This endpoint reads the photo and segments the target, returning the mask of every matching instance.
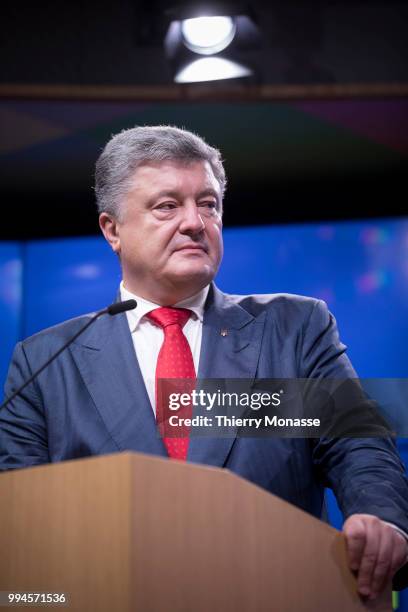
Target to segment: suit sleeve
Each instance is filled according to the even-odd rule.
[[[341,510],[345,519],[355,513],[365,513],[375,515],[408,533],[408,480],[394,441],[390,436],[372,438],[368,437],[360,438],[353,437],[323,438],[313,442],[313,463],[323,483],[334,491]],[[315,305],[304,330],[302,363],[304,368],[301,377],[322,378],[356,378],[355,372],[345,354],[346,347],[340,343],[335,320],[324,303],[319,301]],[[394,588],[401,589],[408,585],[408,563],[395,575]]]
[[[49,462],[47,435],[47,430],[41,395],[35,381],[24,389],[22,393],[0,411],[0,470],[20,468]],[[13,392],[29,378],[32,374],[22,343],[18,343],[13,354],[5,386],[5,398],[11,396]]]

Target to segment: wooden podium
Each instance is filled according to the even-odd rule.
[[[365,610],[391,610],[390,597],[374,604],[363,604],[356,593],[355,579],[347,568],[345,542],[339,532],[256,486],[225,470],[173,461],[134,453],[125,453],[7,472],[0,475],[0,591],[62,593],[68,596],[68,606],[48,606],[53,610],[73,610],[83,612],[338,612],[351,612]]]

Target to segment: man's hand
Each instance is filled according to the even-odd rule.
[[[408,561],[408,542],[398,531],[377,517],[367,514],[353,514],[344,522],[343,531],[346,539],[350,568],[357,573],[357,582],[358,590],[361,595],[372,599],[376,598],[391,580],[396,571]]]

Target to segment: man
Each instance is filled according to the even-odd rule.
[[[137,309],[114,318],[101,318],[0,413],[1,438],[0,447],[1,468],[6,469],[126,450],[135,450],[228,468],[318,517],[322,514],[324,484],[333,487],[346,519],[344,526],[351,568],[357,571],[360,594],[375,598],[407,559],[408,505],[408,484],[392,441],[388,438],[368,439],[208,438],[160,439],[156,433],[156,422],[162,418],[156,402],[156,378],[269,378],[347,378],[356,377],[338,337],[335,322],[322,301],[289,295],[239,296],[224,295],[212,283],[222,258],[222,200],[225,187],[225,175],[219,152],[191,133],[171,127],[146,127],[127,130],[112,138],[97,161],[96,192],[102,232],[121,263],[123,278],[120,290],[120,299],[136,298]],[[85,316],[44,331],[16,346],[5,389],[7,397],[85,323]],[[396,586],[407,584],[406,566],[397,575]]]

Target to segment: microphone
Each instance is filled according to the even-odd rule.
[[[116,302],[107,307],[106,309],[98,312],[96,316],[106,313],[112,316],[114,316],[123,312],[136,308],[137,304],[136,300],[132,299],[120,302]]]
[[[93,323],[101,316],[108,313],[111,317],[129,310],[136,308],[137,304],[136,300],[131,299],[124,301],[114,303],[107,307],[95,313],[79,331],[73,336],[55,353],[27,380],[9,397],[0,405],[0,411],[10,402],[45,369],[75,340]]]

